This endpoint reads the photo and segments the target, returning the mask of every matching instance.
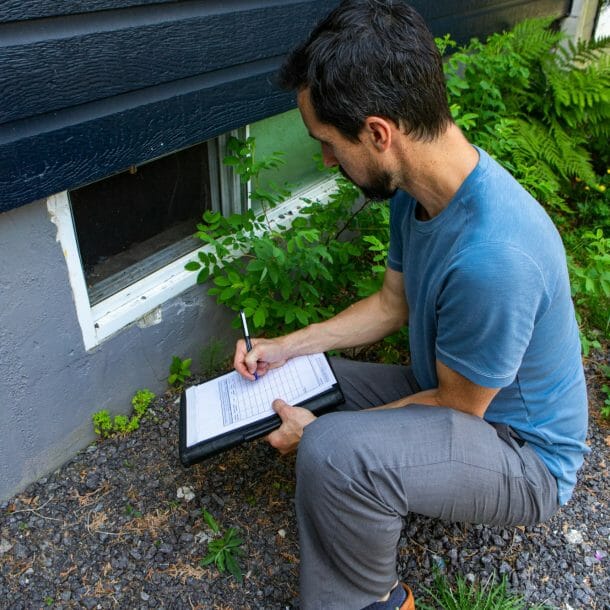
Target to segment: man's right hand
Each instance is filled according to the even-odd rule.
[[[233,365],[236,371],[245,378],[253,381],[255,371],[259,377],[263,375],[270,369],[282,366],[288,358],[283,349],[279,338],[275,339],[251,338],[252,350],[247,352],[245,341],[241,339],[237,342],[235,352]]]

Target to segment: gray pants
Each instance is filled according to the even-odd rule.
[[[508,526],[534,523],[549,518],[558,508],[556,481],[530,446],[519,440],[507,426],[490,424],[479,418],[450,409],[416,405],[390,410],[355,412],[361,409],[390,402],[419,390],[409,368],[333,359],[333,366],[346,397],[345,411],[326,414],[306,427],[298,449],[296,503],[300,542],[300,581],[301,607],[305,610],[358,610],[386,595],[396,580],[396,551],[404,517],[410,512],[447,520]]]

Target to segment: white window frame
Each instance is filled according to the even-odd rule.
[[[196,284],[197,273],[185,270],[184,265],[195,258],[198,250],[205,250],[208,246],[194,250],[96,304],[91,306],[80,255],[68,193],[64,191],[48,198],[47,207],[51,220],[57,227],[57,240],[61,245],[66,261],[69,278],[73,293],[77,317],[82,331],[85,350],[91,350],[116,333],[145,316],[163,304]],[[327,201],[336,187],[336,179],[332,177],[323,180],[300,191],[268,213],[270,222],[288,226],[306,204],[303,199]],[[217,173],[211,168],[211,182],[214,176],[220,176],[218,185],[221,196],[220,208],[224,214],[241,211],[242,198],[235,195],[240,180],[226,171],[227,167],[219,163]],[[216,139],[218,150],[224,150],[223,141],[228,135]]]

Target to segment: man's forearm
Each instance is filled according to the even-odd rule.
[[[389,307],[384,303],[381,293],[376,293],[349,307],[345,310],[327,321],[314,324],[281,338],[287,357],[365,345],[375,342],[399,330],[406,322],[406,311]]]

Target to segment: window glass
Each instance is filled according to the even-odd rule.
[[[263,189],[270,180],[281,186],[285,183],[290,183],[293,191],[306,186],[321,179],[322,175],[317,169],[312,155],[320,152],[319,143],[310,138],[302,121],[298,109],[294,109],[285,113],[271,117],[250,125],[250,135],[255,138],[256,150],[255,155],[259,160],[275,152],[282,152],[285,164],[278,169],[265,172],[261,176],[261,185]]]
[[[211,207],[210,176],[207,143],[198,145],[69,192],[75,228],[87,287],[92,305],[119,291],[198,247],[200,243],[192,236],[202,213]]]

